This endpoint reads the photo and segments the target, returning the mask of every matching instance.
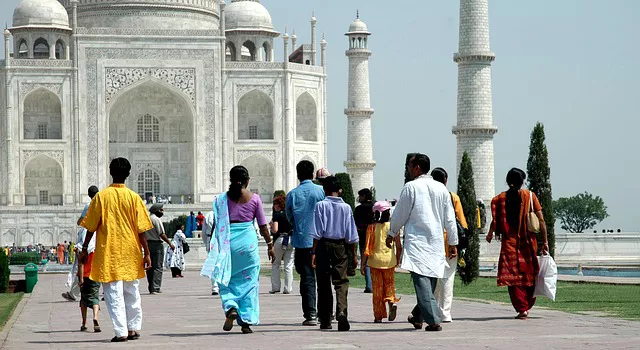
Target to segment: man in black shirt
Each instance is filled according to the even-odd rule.
[[[368,226],[373,222],[373,208],[372,193],[370,189],[366,188],[360,190],[358,193],[359,197],[358,198],[360,205],[355,208],[354,213],[354,218],[358,232],[359,238],[359,248],[361,256],[363,255],[366,247],[366,235]],[[365,293],[372,293],[372,283],[369,269],[367,266],[365,275],[366,283]]]

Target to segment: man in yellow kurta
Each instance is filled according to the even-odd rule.
[[[453,295],[454,280],[457,266],[457,257],[452,257],[447,256],[447,261],[448,267],[445,268],[445,273],[443,278],[439,280],[435,292],[435,296],[439,306],[441,320],[446,323],[452,322],[451,310]],[[467,222],[465,217],[459,196],[455,193],[451,192],[451,201],[454,207],[455,214],[457,220],[464,229],[468,228]],[[446,187],[448,179],[448,173],[442,168],[436,168],[432,170],[431,175],[435,181],[442,182]],[[447,235],[446,229],[444,233],[445,239],[445,252],[448,252]]]
[[[126,158],[115,158],[110,165],[110,173],[113,179],[113,185],[99,192],[92,200],[87,213],[81,224],[88,231],[85,239],[81,257],[82,261],[86,260],[86,250],[95,231],[96,237],[96,246],[90,279],[103,284],[106,304],[111,317],[116,335],[111,342],[118,342],[138,339],[142,324],[142,313],[138,279],[145,277],[145,272],[151,265],[145,233],[153,227],[145,206],[139,195],[126,187],[125,182],[130,173],[131,165]]]

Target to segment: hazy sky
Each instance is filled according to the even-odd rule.
[[[640,221],[635,220],[636,210],[640,209],[635,195],[640,194],[640,183],[633,177],[640,169],[637,152],[640,148],[638,111],[640,72],[638,61],[640,50],[638,44],[640,0],[540,0],[534,1],[490,0],[491,44],[497,58],[493,66],[493,101],[494,121],[500,131],[495,138],[496,191],[506,188],[504,177],[510,167],[526,168],[530,131],[538,120],[545,124],[550,160],[554,197],[569,196],[585,191],[602,196],[609,208],[610,217],[600,227],[640,231]],[[368,43],[373,55],[370,63],[372,106],[375,110],[373,121],[374,157],[377,162],[375,177],[379,199],[398,197],[403,181],[404,159],[407,152],[428,153],[434,166],[443,166],[454,176],[456,145],[451,129],[456,120],[457,68],[451,57],[457,51],[459,0],[323,0],[261,0],[271,13],[276,29],[291,34],[295,28],[299,43],[310,43],[310,19],[313,9],[318,20],[319,34],[325,33],[328,44],[328,75],[329,171],[334,172],[344,171],[343,161],[346,155],[346,118],[343,112],[347,98],[347,59],[344,54],[347,45],[346,32],[358,9],[373,35]],[[0,8],[4,21],[10,24],[12,11],[19,0],[1,0]],[[282,40],[277,38],[276,59],[282,61]],[[450,189],[455,190],[455,176],[450,181]]]

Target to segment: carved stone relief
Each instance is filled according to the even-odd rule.
[[[272,102],[275,98],[274,89],[274,85],[236,85],[236,103],[247,93],[253,90],[257,90],[262,92],[271,98]]]
[[[61,166],[64,166],[64,151],[60,150],[22,150],[22,164],[26,164],[30,160],[35,157],[39,155],[46,155],[59,162]]]
[[[56,94],[56,95],[60,96],[62,89],[62,84],[56,83],[20,83],[20,100],[23,101],[26,96],[31,92],[37,89],[42,88],[46,89]]]
[[[182,91],[188,96],[192,103],[195,103],[196,94],[195,83],[195,77],[196,73],[195,69],[171,68],[105,68],[105,94],[106,104],[110,103],[115,95],[121,90],[137,82],[147,78],[153,78],[164,82]]]
[[[275,150],[240,150],[236,152],[236,164],[240,164],[248,158],[255,156],[261,156],[267,159],[273,164],[275,164],[276,152]]]

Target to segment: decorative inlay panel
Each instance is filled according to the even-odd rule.
[[[23,100],[31,92],[37,89],[42,88],[46,89],[54,93],[59,96],[60,96],[62,89],[62,83],[20,83],[20,99]]]
[[[274,89],[273,85],[236,85],[236,103],[247,93],[253,90],[258,90],[265,93],[267,95],[273,100],[275,100]]]
[[[253,156],[261,156],[269,160],[273,164],[275,165],[276,151],[274,150],[240,150],[236,152],[236,164],[240,164],[247,159]]]
[[[110,103],[115,95],[121,90],[137,82],[150,77],[164,82],[184,92],[190,99],[192,103],[195,103],[195,69],[186,68],[162,68],[158,69],[154,68],[105,68],[105,94],[106,104]]]
[[[22,163],[25,164],[30,160],[35,157],[39,155],[46,155],[59,162],[61,166],[64,166],[64,151],[58,150],[22,150]]]

